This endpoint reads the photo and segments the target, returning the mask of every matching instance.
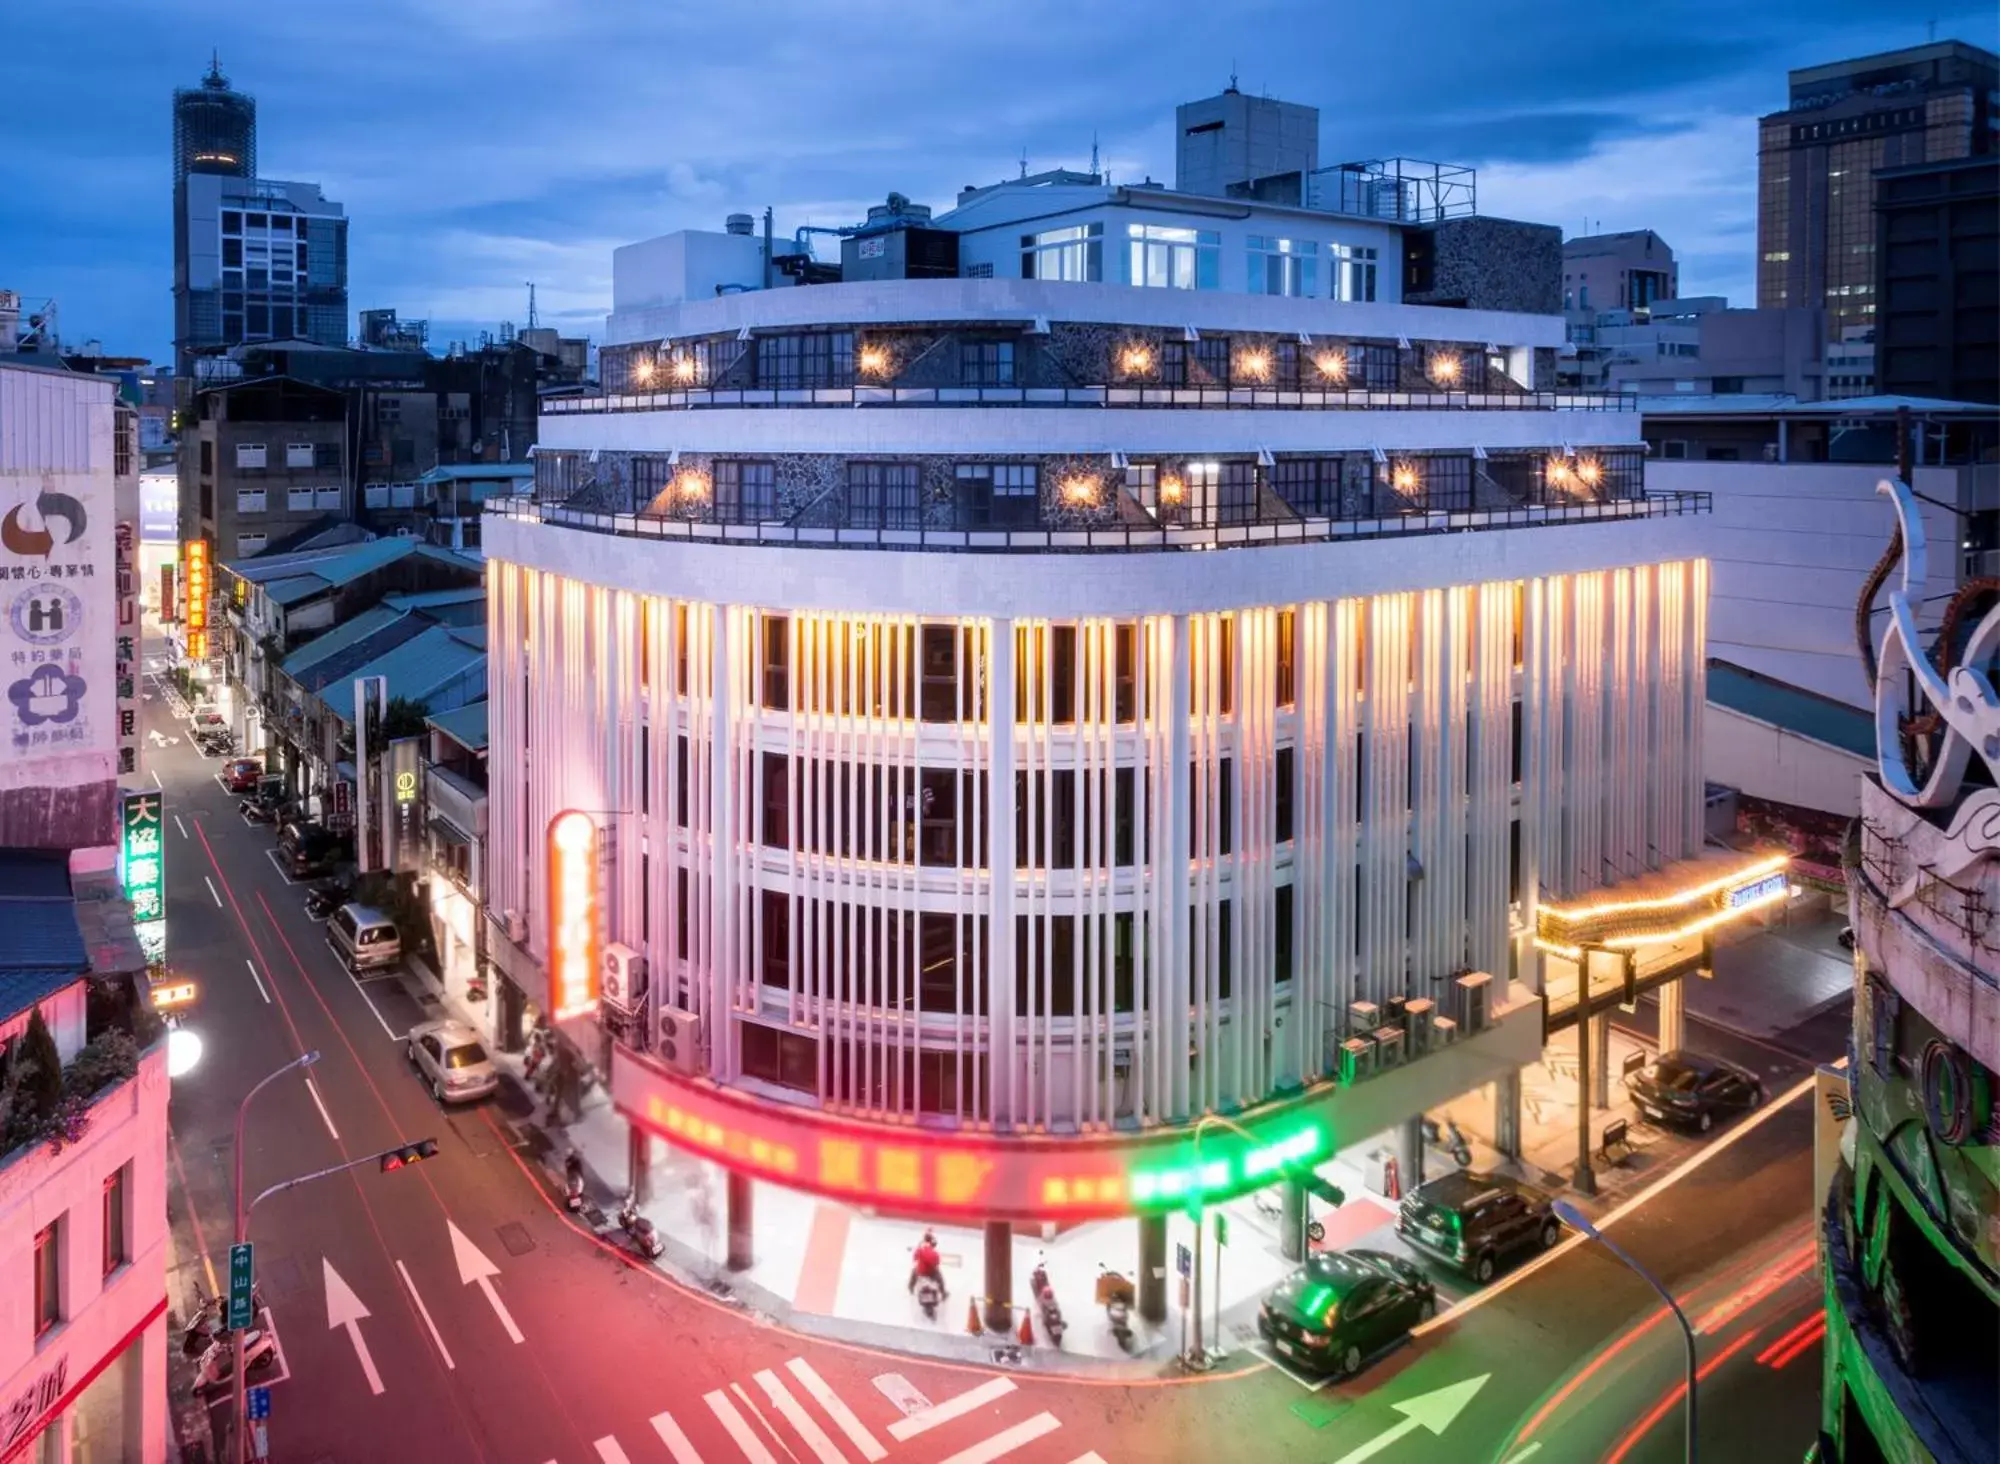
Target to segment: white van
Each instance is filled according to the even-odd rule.
[[[374,907],[350,903],[339,907],[326,926],[328,942],[352,972],[378,971],[398,967],[402,958],[399,933],[390,917]]]

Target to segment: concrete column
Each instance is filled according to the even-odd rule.
[[[1011,1298],[1012,1227],[1007,1221],[988,1221],[984,1228],[985,1324],[989,1330],[1003,1333],[1012,1331],[1013,1322]]]
[[[1659,1049],[1664,1052],[1685,1046],[1685,977],[1677,977],[1657,988]]]
[[[628,1188],[637,1202],[642,1203],[651,1198],[650,1169],[650,1135],[639,1124],[628,1122]]]
[[[731,1271],[745,1271],[754,1264],[753,1241],[753,1182],[750,1175],[728,1172],[726,1194],[728,1242],[727,1265]]]
[[[1157,1325],[1165,1322],[1167,1314],[1167,1221],[1165,1215],[1149,1215],[1138,1218],[1139,1244],[1137,1295],[1139,1315],[1143,1320]]]
[[[1593,1016],[1590,1022],[1589,1038],[1592,1050],[1590,1060],[1592,1077],[1590,1091],[1592,1107],[1602,1110],[1609,1107],[1609,1038],[1610,1032],[1609,1011]]]
[[[1306,1231],[1308,1220],[1308,1209],[1306,1193],[1303,1186],[1292,1180],[1282,1181],[1281,1195],[1280,1244],[1283,1259],[1297,1263],[1306,1259],[1307,1247]]]
[[[1014,782],[1015,627],[1010,619],[995,619],[991,624],[986,676],[989,717],[989,760],[991,809],[1008,811],[986,820],[989,865],[995,873],[989,887],[987,936],[989,972],[1009,974],[1007,979],[989,981],[987,1098],[990,1116],[998,1123],[1013,1122],[1021,1111],[1019,1093],[1022,1058],[1015,1034],[1015,928],[1014,917],[1015,821],[1012,815]]]
[[[1396,1145],[1401,1195],[1406,1195],[1423,1182],[1423,1165],[1424,1145],[1421,1113],[1403,1119],[1396,1132]]]
[[[1578,1085],[1576,1099],[1578,1153],[1571,1184],[1581,1195],[1593,1195],[1597,1192],[1591,1156],[1590,1087],[1591,1049],[1594,1045],[1585,1019],[1579,1014],[1575,1029],[1578,1051]],[[1589,961],[1590,952],[1585,952],[1585,963],[1580,972],[1580,992],[1588,993]]]
[[[1497,1152],[1510,1159],[1519,1160],[1521,1156],[1521,1130],[1522,1094],[1520,1073],[1516,1069],[1495,1080],[1493,1098],[1493,1142]]]

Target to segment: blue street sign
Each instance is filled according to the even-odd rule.
[[[1177,1271],[1182,1278],[1190,1277],[1192,1269],[1192,1253],[1189,1247],[1184,1244],[1177,1244]]]
[[[258,1386],[248,1389],[246,1400],[246,1413],[249,1420],[255,1422],[267,1421],[270,1415],[270,1389],[266,1386]]]
[[[235,1331],[249,1328],[253,1319],[253,1274],[252,1245],[246,1242],[230,1246],[230,1274],[227,1321],[228,1329]]]

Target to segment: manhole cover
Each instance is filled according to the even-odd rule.
[[[496,1233],[506,1251],[512,1256],[519,1257],[529,1254],[536,1248],[535,1243],[524,1225],[518,1222],[509,1222],[498,1227]]]

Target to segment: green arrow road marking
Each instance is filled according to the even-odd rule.
[[[1405,1415],[1402,1421],[1371,1440],[1341,1457],[1335,1464],[1360,1464],[1420,1427],[1440,1436],[1483,1386],[1491,1374],[1485,1374],[1393,1404],[1394,1410]]]

